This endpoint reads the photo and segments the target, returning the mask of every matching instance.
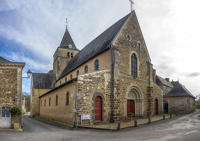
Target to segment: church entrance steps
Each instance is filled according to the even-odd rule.
[[[152,116],[149,118],[139,118],[134,120],[122,121],[118,123],[111,123],[101,124],[87,125],[83,125],[78,127],[85,128],[101,129],[110,130],[118,130],[128,128],[140,126],[146,124],[151,124],[149,123],[154,122],[167,119],[174,117],[175,117],[175,115],[171,115],[171,116],[168,114],[164,114],[166,115],[160,115]]]

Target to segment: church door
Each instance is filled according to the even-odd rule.
[[[95,120],[100,121],[102,121],[102,99],[99,95],[97,98],[96,96],[95,103]]]
[[[135,115],[135,104],[134,100],[128,100],[127,103],[127,117],[130,118],[134,117]]]
[[[158,115],[158,99],[155,99],[155,114]]]

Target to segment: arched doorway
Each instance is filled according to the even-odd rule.
[[[155,99],[155,114],[158,115],[159,111],[159,110],[158,107],[159,109],[158,104],[158,99]]]
[[[98,121],[102,121],[102,100],[101,96],[97,96],[95,100],[95,120]]]
[[[143,105],[142,107],[143,100],[142,99],[142,95],[140,91],[137,87],[133,86],[131,86],[127,91],[127,93],[125,97],[124,106],[125,106],[124,109],[125,107],[124,112],[124,116],[125,116],[129,119],[131,117],[136,117],[143,116],[143,107],[142,109]]]

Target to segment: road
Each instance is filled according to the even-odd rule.
[[[101,140],[108,141],[200,141],[200,113],[199,111],[192,114],[174,118],[174,119],[156,122],[149,125],[145,125],[137,128],[132,128],[126,129],[119,131],[107,131],[103,130],[83,129],[72,130],[51,125],[32,119],[28,117],[24,117],[24,132],[4,131],[0,131],[0,141],[103,141]]]

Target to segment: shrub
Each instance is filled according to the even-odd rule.
[[[12,107],[11,110],[11,115],[13,116],[17,115],[21,115],[21,113],[22,113],[20,108],[18,107]]]

